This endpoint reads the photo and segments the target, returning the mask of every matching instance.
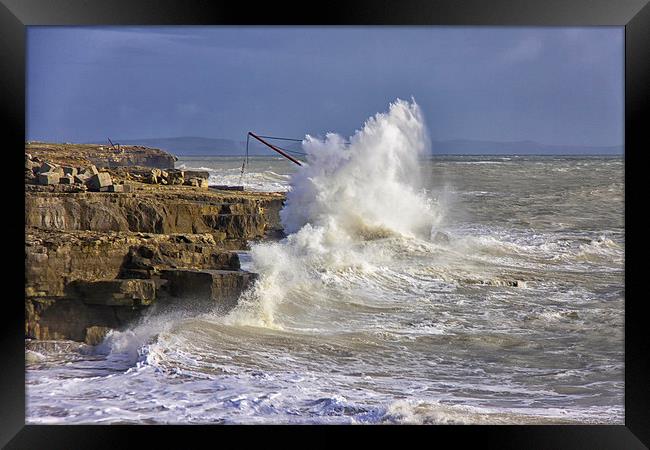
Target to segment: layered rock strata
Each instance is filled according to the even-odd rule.
[[[25,148],[26,154],[61,165],[84,166],[94,165],[98,167],[112,168],[126,166],[136,166],[151,167],[161,169],[173,169],[176,157],[160,149],[137,146],[106,145],[34,142],[27,142]]]
[[[254,281],[255,275],[241,270],[236,250],[247,249],[249,241],[282,235],[279,214],[285,196],[280,193],[236,192],[206,188],[208,172],[140,166],[126,167],[96,167],[91,154],[66,145],[66,157],[25,155],[25,213],[26,235],[25,332],[27,338],[39,340],[75,340],[94,345],[100,342],[109,330],[125,328],[140,320],[146,320],[146,312],[156,307],[210,308],[224,313],[235,306],[240,293]],[[52,179],[40,185],[38,178],[43,174]]]

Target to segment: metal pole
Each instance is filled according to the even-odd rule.
[[[249,131],[248,134],[249,135],[256,139],[267,146],[280,154],[291,161],[300,166],[303,166],[300,162],[283,151],[275,146],[267,142],[260,137]]]

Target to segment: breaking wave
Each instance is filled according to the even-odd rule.
[[[230,319],[267,326],[281,326],[274,321],[276,307],[290,292],[306,294],[335,274],[345,273],[349,276],[360,273],[376,271],[381,263],[392,259],[395,248],[385,244],[393,237],[428,240],[435,225],[441,221],[442,209],[425,193],[420,158],[429,152],[429,144],[422,114],[417,104],[397,99],[385,113],[378,113],[367,121],[362,128],[349,138],[349,144],[339,134],[329,133],[321,140],[308,135],[302,143],[307,155],[307,163],[292,176],[285,206],[281,212],[282,224],[289,235],[283,242],[254,245],[251,252],[253,270],[261,276],[253,289],[245,294],[240,308],[230,315]]]
[[[303,141],[307,162],[299,168],[276,158],[253,158],[247,186],[287,190],[287,202],[280,215],[288,237],[280,241],[254,244],[242,258],[242,267],[259,275],[254,285],[240,297],[238,306],[228,314],[192,310],[186,302],[176,311],[153,312],[130,330],[110,332],[101,345],[78,352],[49,351],[40,347],[28,351],[28,418],[37,423],[623,423],[623,289],[624,231],[615,216],[622,205],[618,188],[605,189],[621,168],[596,160],[607,172],[583,171],[594,179],[575,179],[574,163],[560,159],[491,158],[488,163],[457,164],[459,158],[422,159],[430,150],[422,113],[415,101],[397,100],[347,139],[332,132],[321,139],[307,135]],[[210,184],[239,184],[241,158],[187,158],[183,167],[210,171]],[[548,190],[547,168],[566,168],[566,179],[555,178],[559,187]],[[450,182],[436,179],[434,184],[449,186],[439,191],[430,188],[432,176],[458,175]],[[550,209],[556,191],[571,192],[556,209]]]

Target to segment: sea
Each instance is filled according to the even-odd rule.
[[[305,137],[301,168],[281,157],[183,157],[175,167],[208,170],[211,185],[244,185],[247,190],[287,192],[287,201],[281,213],[286,238],[251,244],[251,250],[239,252],[243,268],[260,274],[256,284],[239,298],[239,305],[229,313],[194,311],[189,307],[152,312],[128,330],[112,332],[96,347],[62,341],[26,354],[26,422],[32,424],[624,424],[624,161],[622,156],[544,156],[482,155],[432,156],[420,111],[415,103],[395,102],[387,112],[374,115],[354,136]]]

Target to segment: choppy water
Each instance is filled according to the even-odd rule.
[[[401,195],[405,204],[411,194],[423,195],[433,230],[429,237],[401,228],[410,210],[394,199],[382,205],[372,202],[357,209],[384,207],[361,226],[350,212],[341,215],[335,208],[353,208],[356,192],[334,189],[341,202],[329,211],[327,192],[341,178],[359,174],[344,157],[324,173],[331,184],[316,193],[324,202],[303,221],[304,199],[294,194],[282,218],[297,229],[286,241],[257,246],[242,255],[243,265],[262,274],[258,287],[241,298],[241,307],[226,317],[183,310],[154,313],[133,330],[111,335],[98,348],[28,353],[27,378],[28,423],[612,423],[623,424],[624,225],[623,218],[623,161],[621,157],[565,157],[443,156],[419,160],[426,191]],[[287,189],[295,167],[279,158],[251,158],[249,181],[258,189]],[[210,168],[215,184],[225,184],[242,163],[234,158],[189,158],[179,161],[184,167]],[[321,179],[312,172],[311,177],[294,177],[292,191],[311,192],[303,183]],[[358,186],[379,191],[360,176]]]

